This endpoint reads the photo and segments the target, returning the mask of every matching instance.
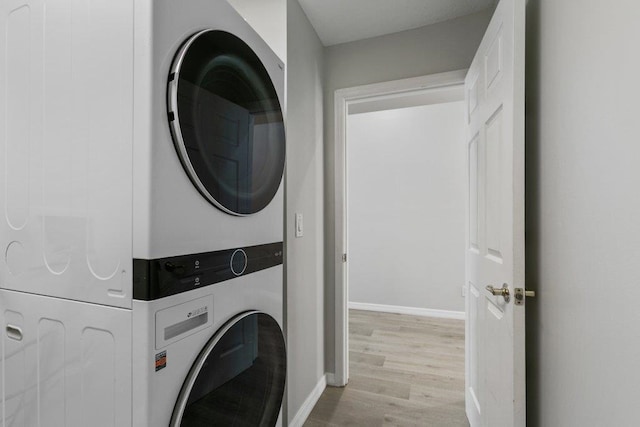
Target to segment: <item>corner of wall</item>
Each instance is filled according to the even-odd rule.
[[[287,394],[288,399],[287,416],[290,425],[302,425],[315,404],[326,384],[324,373],[324,224],[323,175],[324,171],[323,144],[323,108],[324,62],[323,49],[318,37],[299,4],[294,0],[287,0],[287,103],[288,107],[287,128],[286,224],[287,258],[287,310],[288,360],[289,380]],[[295,237],[293,219],[297,213],[304,215],[304,232],[302,237]]]

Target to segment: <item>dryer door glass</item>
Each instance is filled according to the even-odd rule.
[[[208,201],[229,214],[247,215],[260,211],[268,205],[280,187],[285,161],[285,141],[283,117],[276,90],[267,69],[251,48],[235,35],[222,31],[207,30],[196,34],[187,40],[174,59],[168,86],[168,113],[173,140],[182,163],[193,184]],[[272,72],[284,73],[277,66]]]
[[[286,364],[285,346],[282,332],[276,321],[269,315],[258,312],[248,312],[238,316],[221,329],[208,343],[196,360],[182,388],[172,418],[171,426],[274,426],[278,418],[284,393]]]

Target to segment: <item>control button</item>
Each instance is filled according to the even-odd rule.
[[[234,275],[238,276],[244,273],[247,266],[247,256],[243,249],[238,249],[233,252],[231,257],[230,264],[230,268]]]
[[[174,263],[170,262],[166,262],[164,266],[165,266],[165,270],[171,273],[173,273],[177,275],[182,275],[185,273],[185,269],[183,265],[175,265]]]

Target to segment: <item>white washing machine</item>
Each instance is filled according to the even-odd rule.
[[[194,291],[148,302],[134,301],[133,353],[134,357],[133,426],[281,426],[281,407],[285,386],[286,358],[285,345],[281,328],[282,317],[281,288],[278,284],[283,268],[279,265]],[[262,263],[272,258],[275,263],[281,254],[249,256],[248,266],[254,262]]]
[[[0,317],[2,321],[2,402],[4,423],[22,425],[98,426],[191,425],[219,410],[209,397],[217,392],[215,401],[229,402],[215,420],[239,414],[238,425],[278,425],[283,391],[285,358],[282,337],[283,174],[285,149],[283,112],[284,65],[265,43],[225,0],[108,0],[74,1],[10,0],[0,2],[0,136],[0,149],[5,159],[0,179],[0,208],[5,212],[0,223]],[[264,391],[262,404],[251,397],[253,389]]]

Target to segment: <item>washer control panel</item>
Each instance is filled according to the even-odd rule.
[[[278,265],[283,264],[283,242],[275,243],[203,253],[151,260],[133,259],[133,298],[139,300],[152,300],[189,291],[195,288],[211,285]]]

